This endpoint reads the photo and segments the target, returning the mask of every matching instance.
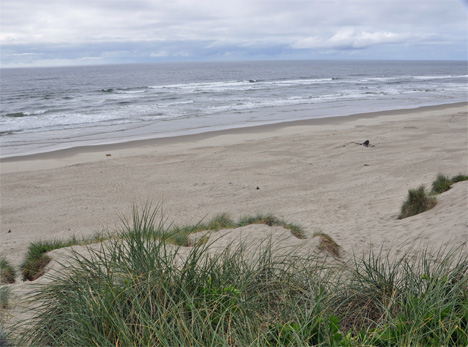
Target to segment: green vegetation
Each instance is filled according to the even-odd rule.
[[[468,176],[466,175],[460,174],[451,178],[450,178],[446,175],[441,174],[437,174],[437,178],[432,184],[432,189],[431,193],[434,194],[439,194],[449,190],[453,184],[459,182],[468,180]]]
[[[5,257],[0,257],[0,283],[6,284],[10,284],[15,282],[16,272],[14,268],[8,261]]]
[[[461,174],[454,176],[450,179],[448,175],[438,174],[436,180],[432,184],[432,189],[430,195],[427,194],[423,185],[416,189],[409,189],[407,199],[402,205],[400,214],[398,218],[401,219],[405,218],[427,211],[434,207],[437,203],[436,195],[449,190],[454,183],[468,180],[468,176]]]
[[[1,285],[0,288],[0,346],[7,346],[6,337],[6,332],[4,332],[3,325],[6,320],[7,320],[8,316],[8,311],[7,311],[10,307],[10,302],[9,304],[11,294],[10,287],[5,285]]]
[[[452,182],[450,178],[446,175],[440,174],[438,174],[436,179],[432,184],[432,188],[431,193],[435,194],[439,194],[443,192],[448,191],[451,187]]]
[[[245,226],[251,224],[265,224],[269,226],[280,226],[286,229],[291,231],[292,235],[300,239],[305,239],[304,230],[300,226],[293,224],[288,223],[283,220],[277,218],[270,214],[258,214],[254,216],[243,217],[237,222],[237,227]]]
[[[329,265],[319,256],[273,255],[271,245],[256,249],[256,257],[248,258],[244,256],[245,247],[229,247],[215,254],[209,252],[209,243],[197,243],[194,247],[186,248],[164,242],[153,235],[170,235],[170,231],[155,210],[134,214],[132,223],[126,223],[122,231],[87,259],[75,253],[76,263],[49,284],[36,288],[30,299],[37,304],[31,318],[13,329],[17,336],[12,336],[15,345],[60,346],[271,346],[427,346],[468,346],[468,256],[465,252],[453,250],[402,255],[396,258],[372,251],[366,257],[357,257],[343,266]]]
[[[10,287],[3,285],[4,286],[0,286],[0,319],[3,315],[3,314],[2,310],[8,308],[9,306],[9,299],[11,294],[10,291]]]
[[[27,280],[32,281],[43,275],[46,265],[50,262],[50,258],[46,253],[56,249],[58,249],[75,245],[85,245],[102,241],[106,239],[101,233],[98,233],[89,239],[78,239],[74,236],[69,239],[64,241],[58,240],[32,242],[28,248],[28,251],[23,262],[20,266],[23,281]]]
[[[252,216],[243,216],[236,223],[226,212],[215,216],[206,223],[201,222],[195,225],[181,227],[177,226],[173,226],[166,228],[156,228],[152,234],[155,237],[163,240],[172,244],[183,246],[193,246],[193,245],[188,235],[203,231],[218,231],[224,229],[232,229],[242,227],[253,224],[264,224],[270,226],[280,226],[291,231],[292,235],[301,239],[305,238],[304,231],[300,226],[286,222],[270,214],[259,214]],[[144,208],[143,217],[154,221],[155,216],[148,215],[148,209]],[[206,243],[208,236],[202,240]],[[134,215],[136,215],[137,211],[134,211]]]
[[[453,176],[451,180],[452,180],[452,183],[457,183],[463,181],[468,181],[468,175],[458,174],[460,175]]]
[[[426,193],[424,185],[422,185],[416,189],[410,189],[408,192],[408,196],[406,201],[402,205],[400,214],[398,218],[401,219],[416,215],[431,209],[437,204],[436,198],[430,196]]]
[[[340,258],[341,256],[341,248],[329,235],[322,232],[318,232],[314,233],[313,237],[318,237],[320,238],[320,242],[318,248],[329,253],[335,257]]]
[[[159,239],[172,244],[183,246],[192,246],[189,235],[197,232],[206,231],[218,231],[222,229],[230,229],[244,226],[252,224],[265,224],[271,226],[280,226],[291,231],[293,235],[299,238],[304,238],[304,230],[299,226],[288,223],[269,214],[260,214],[253,216],[243,217],[237,222],[233,221],[227,213],[218,214],[206,223],[199,223],[195,225],[182,227],[174,226],[163,228],[163,217],[157,226],[154,221],[157,216],[158,207],[153,210],[147,206],[140,214],[135,207],[133,217],[132,223],[140,228],[149,229],[148,236],[155,239]],[[51,260],[47,253],[53,250],[76,245],[85,245],[103,241],[109,239],[109,236],[104,236],[101,232],[89,239],[84,239],[78,240],[75,236],[65,241],[57,240],[32,242],[29,247],[28,251],[23,262],[20,267],[23,281],[27,280],[32,281],[42,276],[47,265]],[[122,221],[129,232],[133,229],[130,222],[124,219]],[[207,235],[201,242],[207,242],[209,237]]]

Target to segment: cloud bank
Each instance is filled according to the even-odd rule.
[[[44,0],[2,0],[1,5],[1,21],[0,42],[2,66],[33,66],[112,63],[171,60],[273,59],[467,59],[467,28],[468,14],[465,0],[348,0],[344,1],[328,0],[238,0],[234,2],[207,0],[134,0],[130,1],[114,0]]]

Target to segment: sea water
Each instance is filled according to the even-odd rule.
[[[204,132],[213,130],[305,119],[341,116],[357,113],[467,101],[468,89],[467,63],[460,61],[256,61],[252,62],[181,62],[69,67],[0,69],[1,106],[0,111],[0,124],[1,158],[48,151],[77,146],[102,144]]]

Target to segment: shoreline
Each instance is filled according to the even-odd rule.
[[[245,135],[269,132],[290,127],[308,127],[313,126],[323,128],[342,126],[355,122],[364,121],[381,117],[397,117],[403,114],[408,115],[414,115],[422,112],[433,111],[438,111],[465,106],[468,111],[468,101],[428,106],[422,106],[413,108],[397,109],[354,114],[330,117],[303,119],[247,126],[235,127],[225,129],[213,130],[192,134],[186,134],[134,140],[106,144],[102,144],[79,146],[61,149],[38,153],[22,155],[15,155],[8,157],[0,158],[0,172],[5,173],[24,170],[18,168],[15,170],[11,169],[13,163],[17,164],[26,162],[49,161],[82,156],[88,154],[88,160],[79,159],[75,162],[69,160],[68,164],[80,163],[98,160],[94,155],[104,152],[121,152],[130,151],[139,148],[164,146],[185,143],[193,143],[215,137],[226,135]],[[46,168],[58,167],[53,165],[44,167]],[[24,165],[28,168],[32,169],[32,165]]]

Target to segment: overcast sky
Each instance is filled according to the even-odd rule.
[[[27,66],[81,65],[92,64],[188,60],[304,59],[406,59],[467,60],[468,42],[468,0],[234,0],[1,0],[1,18],[0,43],[2,67]]]

